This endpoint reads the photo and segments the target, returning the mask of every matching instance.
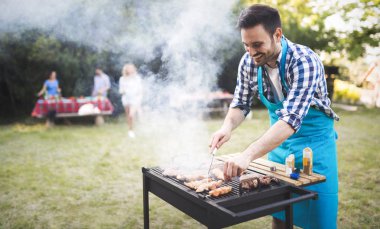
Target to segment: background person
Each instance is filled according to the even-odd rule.
[[[254,5],[242,11],[238,21],[242,39],[246,52],[241,59],[238,70],[238,78],[233,101],[221,129],[214,133],[211,144],[211,152],[215,147],[220,148],[230,138],[231,132],[241,124],[245,117],[250,111],[253,96],[257,95],[269,111],[271,127],[258,139],[239,155],[226,162],[224,166],[224,172],[227,179],[240,175],[242,171],[246,170],[250,162],[267,154],[269,160],[284,164],[287,156],[291,154],[295,155],[295,168],[302,168],[302,152],[304,148],[309,147],[313,150],[313,171],[326,176],[326,182],[306,187],[306,189],[318,192],[318,200],[304,201],[294,205],[294,223],[303,228],[337,228],[338,192],[337,160],[336,153],[336,133],[334,129],[334,120],[340,119],[331,108],[329,99],[327,95],[327,87],[323,65],[319,57],[307,47],[293,43],[284,37],[282,33],[280,15],[276,9],[263,5]],[[273,228],[284,228],[284,213],[274,213]]]
[[[135,134],[133,131],[133,125],[136,115],[141,107],[142,98],[143,94],[142,81],[140,76],[137,72],[136,67],[132,64],[125,64],[122,70],[122,75],[119,80],[119,92],[121,95],[122,103],[125,110],[125,113],[129,129],[128,133],[129,137],[134,138]]]
[[[39,97],[45,94],[45,99],[47,99],[51,97],[56,97],[60,95],[61,91],[58,80],[56,78],[56,72],[52,71],[49,76],[49,79],[46,80],[43,85],[42,89],[39,91],[38,95]],[[54,108],[50,108],[47,113],[46,121],[45,123],[46,127],[50,127],[54,125],[55,118],[56,114],[56,110]]]
[[[59,83],[57,79],[56,78],[56,72],[54,71],[53,70],[50,74],[48,79],[46,80],[45,81],[42,88],[38,93],[38,95],[39,97],[46,93],[46,94],[45,98],[49,98],[51,96],[57,96],[60,94],[61,90],[60,86],[59,88]]]
[[[96,68],[95,73],[94,80],[94,84],[92,94],[92,96],[100,96],[107,97],[108,91],[110,89],[111,85],[110,81],[109,76],[104,73],[101,68]]]

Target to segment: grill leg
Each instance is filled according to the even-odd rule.
[[[285,210],[285,214],[286,220],[285,224],[287,229],[292,229],[293,227],[293,211],[292,206],[291,204],[287,206]]]
[[[149,229],[149,195],[148,195],[149,193],[147,185],[147,183],[146,179],[147,179],[145,175],[143,175],[143,203],[144,221],[144,229]]]

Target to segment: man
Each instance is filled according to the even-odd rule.
[[[309,186],[308,189],[318,192],[320,198],[316,201],[307,201],[294,205],[294,223],[298,226],[305,228],[336,228],[336,223],[338,203],[338,186],[336,152],[336,134],[334,128],[334,120],[340,119],[330,107],[330,101],[327,96],[327,89],[323,66],[318,56],[307,47],[293,43],[285,38],[282,33],[280,16],[276,9],[263,5],[254,5],[242,11],[238,21],[238,26],[241,30],[242,41],[246,51],[239,64],[237,84],[235,91],[234,98],[221,129],[213,134],[210,146],[212,151],[215,147],[220,148],[230,137],[233,130],[240,125],[249,112],[253,97],[257,95],[269,111],[271,127],[258,139],[239,155],[224,164],[224,173],[227,179],[241,174],[248,166],[251,161],[263,156],[268,153],[268,159],[277,162],[284,164],[286,157],[291,154],[295,155],[297,168],[302,168],[302,150],[308,146],[313,150],[314,172],[325,175],[327,179],[325,183]],[[273,228],[284,228],[284,212],[273,214]]]
[[[104,73],[100,68],[97,68],[95,71],[94,81],[94,85],[92,93],[92,96],[100,96],[107,97],[107,93],[110,88],[110,81],[109,76]]]

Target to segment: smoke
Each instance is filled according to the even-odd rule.
[[[176,0],[162,1],[127,1],[115,0],[111,1],[101,0],[94,1],[86,0],[68,0],[62,1],[40,0],[3,0],[0,4],[2,11],[0,15],[0,32],[20,32],[26,29],[37,28],[48,32],[63,40],[68,40],[91,46],[101,50],[113,51],[122,54],[115,64],[120,65],[127,60],[139,59],[148,62],[157,58],[157,49],[161,50],[159,54],[162,63],[161,72],[165,72],[165,80],[159,81],[154,73],[146,72],[144,87],[145,91],[144,98],[145,104],[149,109],[144,110],[139,131],[144,134],[153,135],[156,142],[155,153],[159,155],[162,163],[182,163],[191,164],[207,158],[209,135],[207,128],[200,117],[207,103],[207,93],[216,88],[216,80],[229,48],[236,37],[236,32],[233,26],[232,11],[236,1],[201,0],[181,1]],[[148,69],[143,64],[139,69]]]

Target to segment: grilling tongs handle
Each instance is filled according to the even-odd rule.
[[[211,154],[214,156],[216,155],[218,149],[219,148],[215,147]]]
[[[212,157],[210,165],[208,170],[208,174],[210,177],[210,171],[213,163],[214,157],[217,151],[217,150],[216,146],[212,152]]]

